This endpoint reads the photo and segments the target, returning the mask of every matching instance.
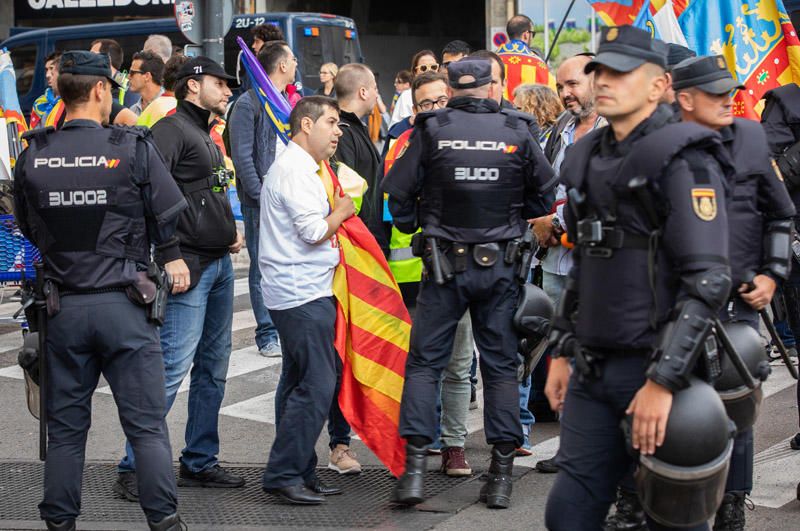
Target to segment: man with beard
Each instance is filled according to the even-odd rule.
[[[225,471],[218,463],[219,440],[218,421],[230,356],[234,289],[234,275],[230,254],[240,252],[243,237],[238,233],[227,194],[228,177],[221,152],[209,134],[217,116],[224,115],[231,91],[227,83],[232,79],[219,64],[202,55],[186,62],[178,72],[175,93],[178,103],[175,113],[158,121],[151,130],[156,144],[167,166],[190,206],[179,218],[177,233],[179,241],[157,248],[156,261],[166,264],[166,269],[173,280],[172,294],[168,299],[161,339],[166,375],[167,411],[172,406],[182,382],[192,366],[185,447],[180,458],[178,486],[226,488],[244,486],[244,479]],[[119,466],[119,477],[113,488],[116,493],[132,501],[137,499],[134,453],[127,445],[127,454]]]
[[[559,173],[567,148],[595,129],[606,125],[606,121],[595,112],[593,102],[593,75],[584,73],[585,66],[593,59],[590,54],[580,54],[565,60],[558,69],[556,75],[558,94],[566,110],[555,126],[544,148],[544,154],[553,166],[555,171]],[[556,190],[556,199],[549,214],[533,220],[534,232],[540,246],[548,248],[546,256],[541,263],[543,273],[542,287],[555,305],[559,303],[567,276],[572,266],[572,249],[560,244],[561,236],[564,232],[563,224],[566,201],[566,187],[561,183]],[[535,467],[538,471],[544,473],[554,473],[558,470],[553,458],[540,460]],[[543,359],[539,364],[546,364],[536,368],[538,372],[544,370],[547,362]],[[543,381],[538,389],[539,394],[543,394]],[[536,384],[531,392],[537,393]]]

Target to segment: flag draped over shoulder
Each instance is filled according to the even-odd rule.
[[[352,428],[366,445],[394,475],[399,476],[405,468],[405,444],[398,434],[400,403],[404,382],[405,366],[410,340],[411,321],[396,282],[377,242],[359,217],[353,216],[341,225],[336,234],[340,248],[340,262],[334,274],[333,289],[337,302],[334,344],[343,366],[341,385],[338,398],[341,411]],[[276,89],[242,39],[237,37],[246,70],[279,138],[288,143],[290,130],[288,120],[291,110],[288,102]],[[342,184],[327,162],[322,162],[318,171],[332,207],[334,190],[339,187],[355,194],[364,190],[362,179],[349,169],[344,169]]]
[[[339,403],[342,413],[360,438],[394,475],[399,476],[405,468],[405,445],[398,432],[400,403],[404,382],[405,366],[410,338],[411,321],[396,282],[378,244],[361,219],[354,215],[343,223],[336,234],[340,247],[340,263],[334,274],[333,292],[337,300],[337,314],[335,332],[335,346],[343,364]],[[322,162],[319,172],[332,206],[334,191],[339,184],[336,176],[327,162]]]
[[[523,42],[516,40],[512,40],[498,48],[497,52],[505,65],[507,86],[503,97],[509,101],[513,100],[514,89],[521,84],[537,84],[546,85],[556,91],[556,85],[555,78],[544,61]]]
[[[241,37],[237,37],[237,42],[242,51],[241,58],[244,66],[253,83],[253,87],[269,118],[272,126],[284,144],[288,144],[290,129],[289,119],[291,112],[291,106],[284,96],[279,92],[267,75],[255,56]]]
[[[800,42],[784,7],[782,0],[755,0],[748,2],[737,0],[621,0],[616,2],[591,2],[593,8],[606,23],[612,25],[630,24],[649,30],[654,37],[687,46],[699,55],[724,55],[732,73],[746,88],[734,93],[734,115],[758,120],[763,107],[762,98],[765,92],[784,84],[800,82]]]

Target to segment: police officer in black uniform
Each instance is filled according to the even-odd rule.
[[[769,305],[777,286],[789,277],[791,249],[789,244],[795,207],[772,162],[765,134],[760,125],[747,119],[733,117],[731,91],[745,88],[733,78],[722,55],[687,59],[676,66],[673,72],[673,85],[683,121],[697,123],[720,132],[724,145],[734,162],[735,172],[728,181],[729,190],[728,216],[730,239],[730,263],[732,271],[732,295],[721,316],[722,321],[744,322],[758,331],[758,311]],[[739,432],[736,438],[723,503],[717,514],[714,529],[722,531],[744,529],[745,521],[744,502],[752,487],[753,461],[753,432],[752,427]],[[747,284],[752,282],[755,287],[751,291]]]
[[[556,459],[561,467],[547,503],[546,520],[548,530],[600,529],[619,483],[634,462],[627,452],[620,421],[632,419],[630,443],[643,456],[652,456],[664,441],[674,393],[689,386],[699,349],[709,330],[704,325],[720,310],[730,291],[730,270],[727,263],[728,244],[723,175],[717,160],[726,160],[716,133],[694,124],[674,123],[672,107],[659,103],[667,87],[665,43],[652,40],[648,32],[628,26],[604,28],[597,57],[585,69],[594,73],[596,109],[610,124],[585,136],[568,151],[561,173],[568,190],[567,232],[576,238],[575,264],[568,278],[564,296],[554,318],[550,341],[557,357],[552,361],[546,392],[552,408],[563,410],[560,448]],[[650,529],[664,528],[650,520]],[[574,358],[574,372],[568,358]]]
[[[796,208],[800,213],[800,86],[791,83],[772,90],[765,94],[766,105],[762,113],[762,125],[766,133],[771,153],[778,166]],[[795,338],[800,338],[800,254],[795,253],[789,279],[780,289],[785,304],[787,321]],[[800,431],[790,441],[791,449],[800,450]],[[800,386],[797,386],[797,403],[800,407]],[[798,484],[798,499],[800,499],[800,484]],[[795,228],[800,221],[796,217]]]
[[[517,387],[517,338],[511,321],[520,288],[515,276],[520,273],[514,250],[525,229],[525,220],[545,214],[553,199],[554,178],[552,170],[529,132],[530,116],[502,108],[492,98],[496,86],[491,84],[491,64],[483,58],[466,58],[448,65],[448,74],[453,96],[445,109],[419,114],[406,152],[398,159],[382,183],[389,196],[389,210],[401,231],[412,234],[420,225],[424,235],[416,241],[417,254],[422,254],[426,272],[417,301],[417,314],[412,334],[401,405],[400,434],[408,440],[406,470],[394,490],[393,501],[407,505],[422,502],[426,447],[434,440],[437,422],[435,408],[438,385],[452,349],[457,322],[469,308],[484,381],[484,423],[487,442],[493,446],[488,485],[481,496],[490,508],[506,508],[510,502],[514,450],[522,444]]]
[[[82,51],[64,52],[60,65],[59,91],[66,105],[67,121],[60,130],[37,130],[28,134],[29,148],[20,155],[15,174],[15,212],[23,234],[38,246],[44,258],[48,305],[46,361],[50,377],[47,391],[48,449],[45,467],[44,498],[38,508],[49,530],[73,530],[80,511],[81,485],[86,439],[91,419],[91,399],[101,373],[110,384],[125,435],[132,444],[139,463],[140,502],[152,530],[179,530],[182,523],[176,511],[176,488],[165,415],[165,390],[163,361],[152,302],[158,283],[169,284],[150,263],[151,246],[172,242],[179,214],[187,205],[144,128],[103,127],[110,115],[113,81],[108,56]]]

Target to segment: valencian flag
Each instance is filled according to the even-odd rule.
[[[507,86],[504,95],[505,100],[512,101],[515,88],[522,84],[540,84],[549,86],[556,92],[556,85],[555,78],[544,61],[522,41],[516,40],[511,40],[500,47],[497,51],[505,65]]]
[[[360,218],[353,216],[342,224],[336,234],[340,250],[340,262],[334,274],[333,291],[337,301],[337,312],[334,343],[343,365],[342,380],[338,399],[341,411],[353,429],[367,446],[395,476],[403,473],[405,465],[405,444],[398,434],[400,403],[404,382],[405,366],[410,339],[411,320],[402,299],[399,288],[377,243]],[[274,128],[285,143],[289,140],[289,105],[274,87],[244,42],[238,38],[244,63]],[[327,162],[322,162],[319,172],[332,207],[334,190],[341,183]]]
[[[746,88],[734,93],[734,112],[735,116],[758,119],[763,106],[762,98],[765,92],[784,84],[800,82],[800,42],[781,0],[648,0],[623,0],[616,2],[591,2],[593,7],[607,24],[638,24],[656,37],[672,42],[683,43],[675,34],[674,19],[687,46],[699,55],[723,55],[732,73]]]

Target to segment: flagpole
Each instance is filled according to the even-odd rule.
[[[548,0],[543,0],[544,20],[544,52],[546,57],[549,57],[550,53],[549,34],[549,17]]]
[[[575,3],[575,0],[571,0],[569,7],[567,9],[555,35],[550,52],[546,54],[545,63],[549,61],[552,50],[555,49],[558,39],[566,21]]]
[[[596,33],[597,29],[596,24],[596,14],[593,8],[591,10],[590,28],[591,41],[590,50],[592,53],[596,53]]]

